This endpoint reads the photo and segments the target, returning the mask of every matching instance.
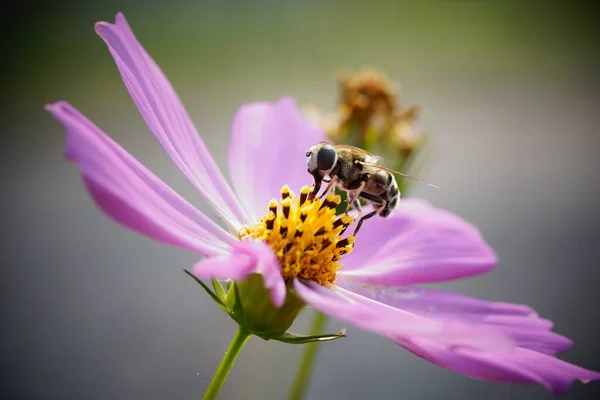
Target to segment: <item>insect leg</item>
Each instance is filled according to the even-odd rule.
[[[356,197],[352,202],[347,204],[346,211],[345,209],[344,213],[347,214],[353,209],[357,210],[357,215],[353,217],[354,221],[362,216],[362,208],[360,202]]]
[[[327,186],[319,198],[323,198],[324,197],[331,191],[335,190],[335,184],[337,183],[337,179],[335,176],[334,178],[330,178],[330,180]]]
[[[355,199],[353,203],[346,208],[345,214],[346,214],[352,209],[356,209],[359,213],[355,216],[353,216],[353,220],[355,220],[361,217],[362,213],[361,205],[357,198]],[[348,226],[344,226],[342,230],[337,234],[341,237],[345,232]]]
[[[356,197],[352,202],[348,203],[348,205],[345,211],[345,213],[347,213],[353,209],[357,210],[358,211],[358,215],[359,217],[362,213],[361,205],[359,200]]]
[[[358,201],[358,197],[359,197],[367,182],[364,179],[360,184],[360,186],[356,189],[351,191],[347,191],[347,202],[346,213],[353,207],[360,211],[360,205]],[[358,207],[355,206],[355,203],[358,204]]]
[[[353,235],[356,235],[365,220],[371,218],[383,210],[387,205],[387,201],[381,197],[377,196],[367,193],[360,193],[359,196],[369,201],[373,204],[377,204],[379,206],[375,210],[361,217],[354,231]]]
[[[375,210],[361,217],[354,231],[353,235],[356,236],[362,225],[365,220],[370,218],[374,216],[378,211],[379,210]]]

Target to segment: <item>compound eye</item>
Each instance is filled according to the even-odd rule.
[[[319,170],[326,171],[332,169],[337,160],[337,153],[334,147],[330,145],[323,145],[319,150],[317,154],[317,165]]]

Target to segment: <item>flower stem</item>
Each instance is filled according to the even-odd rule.
[[[320,343],[316,342],[312,342],[305,345],[304,351],[302,357],[296,376],[288,396],[289,400],[302,400],[306,394],[314,365],[315,364],[320,346]],[[321,335],[324,330],[328,317],[320,312],[316,312],[311,326],[310,333],[311,336]]]
[[[244,327],[239,326],[238,330],[230,344],[217,370],[204,395],[202,400],[212,400],[216,399],[226,379],[245,343],[247,342],[251,335]]]

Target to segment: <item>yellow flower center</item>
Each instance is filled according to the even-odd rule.
[[[348,226],[353,223],[353,218],[346,214],[336,217],[336,208],[340,203],[341,199],[339,195],[328,194],[324,200],[318,198],[310,199],[311,189],[307,186],[302,187],[300,196],[297,198],[287,185],[281,189],[281,200],[272,199],[269,204],[269,209],[265,216],[254,225],[245,225],[240,230],[239,235],[241,239],[254,238],[261,239],[268,243],[278,257],[284,278],[287,282],[295,277],[314,281],[322,285],[328,285],[333,284],[340,266],[339,261],[343,255],[351,252],[354,242],[354,236],[341,237]]]

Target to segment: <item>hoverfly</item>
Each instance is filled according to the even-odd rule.
[[[354,236],[358,232],[364,221],[378,214],[383,218],[387,217],[396,206],[400,197],[400,193],[394,175],[395,174],[427,184],[433,187],[437,186],[391,169],[381,165],[383,159],[360,148],[348,145],[335,145],[324,142],[312,146],[306,153],[308,172],[315,178],[311,196],[315,197],[318,193],[323,182],[329,183],[321,197],[338,188],[346,192],[347,196],[347,205],[346,212],[356,209],[361,217],[354,231]],[[373,211],[363,216],[359,199],[364,199],[374,207]]]

